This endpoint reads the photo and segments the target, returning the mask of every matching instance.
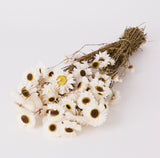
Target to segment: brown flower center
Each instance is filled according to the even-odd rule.
[[[97,62],[93,62],[92,64],[92,68],[96,69],[97,68],[99,67],[99,63]]]
[[[97,91],[102,92],[104,91],[102,87],[98,86],[95,87]]]
[[[52,70],[51,72],[49,72],[48,76],[51,77],[55,74],[54,73]]]
[[[87,86],[86,91],[88,91],[92,88],[88,87]]]
[[[51,117],[52,116],[56,116],[59,115],[59,111],[57,110],[55,110],[51,109],[50,112]]]
[[[55,132],[57,128],[58,127],[54,124],[51,124],[49,127],[49,129],[51,132]]]
[[[105,61],[105,59],[101,57],[100,56],[99,61]]]
[[[25,115],[22,115],[21,118],[22,122],[26,124],[30,123],[29,122],[29,117]]]
[[[74,132],[74,129],[70,128],[65,128],[65,130],[67,133],[71,133]]]
[[[49,102],[54,102],[55,101],[55,97],[51,97],[47,100],[49,100]]]
[[[30,73],[28,74],[27,75],[27,80],[32,81],[33,79],[33,75],[34,74]]]
[[[105,79],[102,77],[101,77],[97,80],[100,80],[104,82],[105,82]]]
[[[78,89],[81,88],[82,84],[82,82],[79,82],[78,86],[77,87]]]
[[[104,105],[105,109],[107,109],[107,105],[105,103]]]
[[[80,73],[81,76],[86,76],[86,72],[83,70],[81,70]]]
[[[93,109],[90,114],[92,118],[97,118],[99,116],[99,112],[98,109]]]
[[[90,102],[90,98],[86,97],[82,99],[82,103],[85,104],[89,103]]]
[[[25,89],[25,86],[21,91],[21,93],[24,95],[22,96],[29,97],[30,95],[29,91]]]
[[[69,104],[66,104],[66,106],[70,111],[71,107]]]

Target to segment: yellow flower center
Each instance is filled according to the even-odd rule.
[[[67,78],[64,76],[60,76],[57,78],[57,82],[59,85],[63,85],[67,82]]]

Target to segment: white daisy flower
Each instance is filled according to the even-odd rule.
[[[89,69],[89,64],[87,62],[79,63],[81,62],[78,62],[74,63],[74,64],[76,68],[74,68],[74,72],[73,73],[76,79],[81,79],[82,77],[86,77],[92,75],[92,72],[90,68]]]
[[[109,57],[109,54],[108,56],[108,65],[114,65],[115,64],[115,60],[113,58]]]
[[[44,122],[43,128],[46,135],[50,137],[50,138],[59,137],[63,134],[61,134],[63,128],[62,127],[62,123],[61,122],[57,122],[53,120],[49,119],[46,119]]]
[[[65,120],[68,120],[76,122],[81,125],[84,126],[87,124],[86,121],[83,116],[79,115],[73,115],[73,114],[69,112],[65,112]]]
[[[105,61],[107,53],[106,55],[106,52],[99,52],[99,54],[96,54],[95,59],[97,61]]]
[[[60,94],[64,94],[67,93],[75,87],[73,86],[75,82],[72,74],[67,74],[69,73],[65,72],[61,69],[59,69],[59,71],[53,76],[55,77],[53,77],[51,82],[54,84],[58,84],[56,85],[60,88],[59,89]]]
[[[109,111],[105,110],[104,105],[97,105],[95,104],[91,106],[86,106],[88,107],[84,108],[82,112],[84,117],[85,118],[87,123],[89,124],[87,125],[90,125],[94,127],[100,126],[101,125],[106,121],[108,112]]]
[[[94,97],[91,92],[86,91],[86,92],[80,94],[80,95],[77,101],[78,107],[81,109],[83,109],[87,107],[87,104],[89,106],[96,103],[96,101]]]
[[[101,53],[100,51],[100,53],[96,55],[94,61],[93,61],[91,66],[92,66],[93,69],[97,69],[100,68],[100,69],[107,66],[108,65],[114,65],[115,61],[110,57],[109,56],[106,52]]]
[[[12,91],[11,93],[12,97],[14,97],[16,103],[21,104],[23,104],[25,102],[26,98],[25,98],[16,91]]]
[[[47,84],[49,85],[44,85],[44,86],[42,90],[42,97],[44,104],[57,103],[58,103],[59,96],[58,93],[58,88],[55,84],[55,86],[52,84]]]
[[[15,93],[12,93],[16,99],[16,101],[14,101],[18,104],[16,105],[22,106],[26,109],[32,112],[35,112],[43,107],[43,106],[42,102],[37,93],[33,93],[27,98],[25,98],[17,92],[13,92]]]
[[[58,75],[59,69],[55,67],[52,68],[48,68],[45,73],[44,75],[47,82],[51,82],[55,81],[56,77],[57,73]]]
[[[37,68],[39,72],[41,77],[45,78],[46,76],[47,68],[45,64],[41,63],[38,65],[37,65],[36,69]]]
[[[23,102],[22,103],[23,106],[27,109],[33,112],[35,112],[43,107],[43,106],[42,102],[37,93],[32,93],[34,94],[30,94],[32,95]]]
[[[69,91],[74,89],[74,84],[75,82],[72,74],[67,75],[65,74],[63,75],[59,75],[56,80],[59,86],[60,90],[60,94],[70,93],[69,92]]]
[[[66,96],[69,97],[72,101],[77,102],[78,94],[74,91],[72,91]]]
[[[38,89],[33,85],[20,83],[18,87],[18,93],[24,98],[22,99],[26,99],[31,96],[31,94],[39,92],[38,91]]]
[[[25,85],[29,85],[34,86],[38,85],[40,77],[40,73],[38,69],[36,68],[32,68],[32,69],[25,72],[24,75],[23,79],[25,84]]]
[[[106,54],[105,60],[109,63],[106,65],[114,65],[115,64],[115,60],[109,56],[109,53],[108,55],[106,50],[104,53]]]
[[[87,77],[83,77],[82,79],[81,77],[81,81],[80,79],[77,86],[77,91],[75,92],[83,92],[88,89],[86,88],[89,88],[89,79],[88,81]]]
[[[31,128],[35,127],[36,123],[36,116],[31,112],[29,112],[29,111],[22,108],[19,108],[19,111],[17,115],[17,120],[20,126],[26,128]]]
[[[64,108],[65,109],[68,111],[72,112],[74,115],[76,112],[76,103],[72,100],[70,96],[62,98],[61,104]]]
[[[34,113],[36,113],[40,115],[42,119],[48,115],[48,105],[43,105],[43,107],[39,109],[39,110]]]
[[[98,81],[103,81],[105,83],[110,83],[111,81],[111,77],[105,74],[102,74],[98,72],[96,73],[95,74],[94,78],[100,80]]]
[[[47,115],[47,119],[50,119],[56,121],[62,121],[63,119],[64,114],[65,110],[64,109],[61,105],[53,104],[49,104],[47,107],[46,111]]]
[[[92,63],[92,68],[94,69],[98,69],[99,68],[100,69],[107,66],[108,62],[105,60],[97,60],[95,59]]]
[[[106,99],[102,98],[98,101],[98,107],[100,104],[100,106],[105,108],[103,109],[109,110],[109,105],[110,101],[109,98],[106,102]]]
[[[64,120],[62,126],[63,127],[62,130],[62,136],[75,136],[76,135],[76,131],[81,131],[81,126],[79,125],[75,122],[67,121],[69,120]]]
[[[100,53],[96,55],[95,60],[100,61],[105,61],[107,67],[108,64],[113,65],[115,64],[115,60],[109,56],[110,55],[106,53],[108,52],[106,51],[102,52],[98,52]]]
[[[110,88],[108,86],[106,87],[104,82],[103,81],[99,81],[96,77],[96,79],[93,79],[90,83],[91,91],[97,100],[99,100],[103,97],[104,98],[111,94],[112,92]]]

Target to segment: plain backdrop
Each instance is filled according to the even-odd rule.
[[[79,158],[83,157],[118,158],[143,158],[160,157],[160,94],[159,90],[160,86],[160,13],[160,0],[78,0],[7,0],[0,0],[0,100],[0,157],[9,158],[11,157],[22,158],[63,157],[74,157]],[[116,86],[122,96],[118,103],[111,108],[110,116],[107,122],[102,126],[98,128],[84,128],[81,134],[74,138],[53,140],[48,139],[44,136],[41,128],[29,132],[23,129],[17,128],[16,116],[15,109],[10,105],[13,100],[10,95],[10,90],[15,90],[22,78],[22,75],[25,70],[42,62],[48,66],[52,66],[64,59],[64,55],[68,55],[73,53],[85,44],[91,43],[91,44],[116,41],[127,26],[137,26],[145,22],[141,27],[146,27],[145,31],[147,34],[147,43],[130,59],[135,68],[135,73],[128,73],[124,79],[123,83]]]

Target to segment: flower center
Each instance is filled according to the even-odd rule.
[[[99,111],[97,109],[93,109],[90,114],[92,118],[97,118],[99,115]]]
[[[82,103],[85,104],[89,103],[90,102],[90,98],[86,97],[82,99]]]
[[[83,70],[81,70],[80,73],[81,76],[86,76],[86,72]]]
[[[88,87],[87,86],[86,91],[88,91],[92,88]]]
[[[102,92],[104,91],[102,87],[98,86],[95,87],[97,91]]]
[[[34,74],[31,73],[27,74],[27,79],[28,81],[32,81],[33,79],[33,75]]]
[[[99,67],[99,62],[93,62],[92,64],[92,68],[96,69],[97,68]]]
[[[48,76],[51,77],[55,74],[54,73],[52,70],[51,72],[49,72]]]
[[[82,82],[79,82],[78,86],[77,87],[78,89],[81,88],[82,84]]]
[[[22,92],[23,96],[27,97],[31,96],[30,95],[29,91],[24,88],[21,90],[21,94]]]
[[[57,82],[59,85],[63,85],[67,82],[67,78],[64,76],[60,76],[57,78]]]
[[[54,124],[51,124],[49,127],[49,129],[51,132],[55,132],[57,128],[58,127]]]
[[[66,106],[70,111],[71,107],[69,104],[66,104]]]
[[[65,130],[67,133],[71,133],[74,132],[74,129],[70,128],[65,128]]]
[[[29,117],[25,115],[22,115],[21,118],[22,122],[26,124],[30,123],[29,122]]]
[[[50,102],[54,102],[55,101],[55,97],[51,97],[47,100]]]
[[[105,59],[101,57],[100,56],[99,61],[105,61]]]
[[[51,109],[50,112],[51,117],[52,116],[56,116],[59,115],[59,111],[57,110],[55,110]]]
[[[104,82],[105,82],[105,79],[102,77],[98,78],[98,80],[100,80]]]

